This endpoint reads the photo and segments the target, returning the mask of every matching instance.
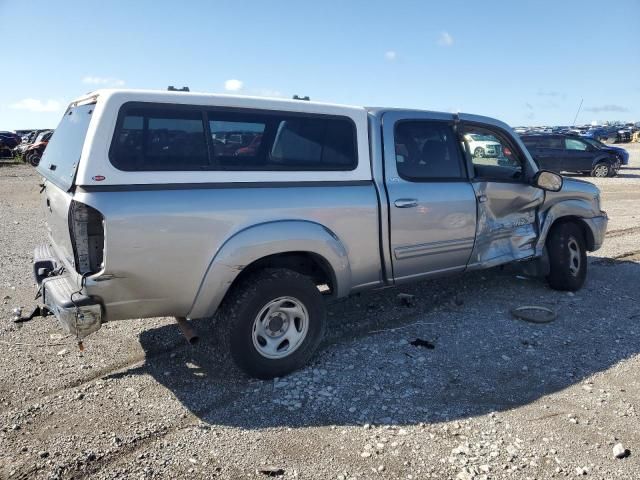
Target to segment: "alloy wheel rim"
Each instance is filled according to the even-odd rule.
[[[569,268],[570,272],[573,276],[577,276],[580,270],[582,260],[581,255],[580,247],[578,243],[574,238],[570,238],[568,243],[569,257]]]
[[[307,335],[309,324],[309,317],[308,312],[304,304],[294,297],[284,296],[268,302],[259,312],[253,322],[252,335],[253,344],[258,353],[268,359],[281,359],[290,355],[300,347]]]
[[[608,168],[606,166],[602,165],[598,166],[597,166],[595,171],[596,177],[603,177],[607,176],[608,172]]]

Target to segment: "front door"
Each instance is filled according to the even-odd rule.
[[[576,172],[586,171],[590,172],[592,168],[592,164],[594,156],[589,145],[583,140],[575,138],[565,138],[565,158],[566,170]]]
[[[468,179],[461,146],[453,127],[453,116],[445,114],[413,113],[408,117],[401,112],[388,112],[383,115],[383,131],[385,162],[385,178],[389,201],[390,231],[390,245],[394,279],[398,282],[450,272],[461,271],[465,268],[473,248],[476,224],[476,195]]]
[[[478,203],[478,209],[475,245],[469,263],[469,269],[489,267],[533,256],[538,235],[537,210],[544,200],[544,191],[531,185],[529,179],[533,176],[533,168],[527,159],[523,150],[507,132],[499,128],[488,125],[470,122],[462,124],[463,138],[470,134],[482,135],[500,144],[497,155],[488,157],[473,156],[473,152],[465,140],[467,158],[472,172],[472,184]]]

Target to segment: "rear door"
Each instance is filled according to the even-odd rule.
[[[556,172],[562,171],[565,159],[564,143],[561,137],[553,135],[548,135],[544,136],[541,136],[538,141],[538,153],[536,158],[539,168],[549,170]]]
[[[453,127],[452,115],[408,112],[388,112],[383,115],[384,162],[386,186],[389,200],[390,244],[394,279],[398,282],[450,272],[460,271],[465,268],[473,248],[476,220],[476,199],[474,191],[469,182],[459,141]]]
[[[508,132],[497,127],[480,123],[465,122],[462,126],[463,134],[480,134],[490,137],[501,145],[498,155],[494,157],[476,157],[465,141],[465,147],[469,168],[472,173],[472,184],[478,204],[477,224],[475,244],[469,263],[469,269],[489,267],[533,256],[538,235],[537,211],[544,199],[544,191],[529,184],[534,173],[533,169],[520,146]]]

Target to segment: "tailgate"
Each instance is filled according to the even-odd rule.
[[[69,224],[69,218],[70,206],[72,199],[72,194],[62,189],[50,181],[45,180],[44,185],[45,187],[41,198],[49,239],[57,257],[65,264],[65,268],[71,269],[74,264],[74,257]]]

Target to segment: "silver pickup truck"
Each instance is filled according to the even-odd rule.
[[[174,315],[182,326],[189,319],[214,317],[233,359],[244,372],[259,378],[282,376],[308,362],[323,336],[326,300],[362,291],[515,262],[527,262],[557,290],[579,290],[587,273],[586,253],[601,247],[607,223],[596,186],[538,169],[521,141],[505,123],[486,117],[415,110],[354,107],[304,101],[160,91],[100,90],[74,101],[66,111],[37,168],[44,178],[41,194],[51,242],[35,250],[34,272],[41,290],[44,310],[57,316],[64,330],[82,339],[107,321]],[[479,155],[469,139],[492,145]]]

